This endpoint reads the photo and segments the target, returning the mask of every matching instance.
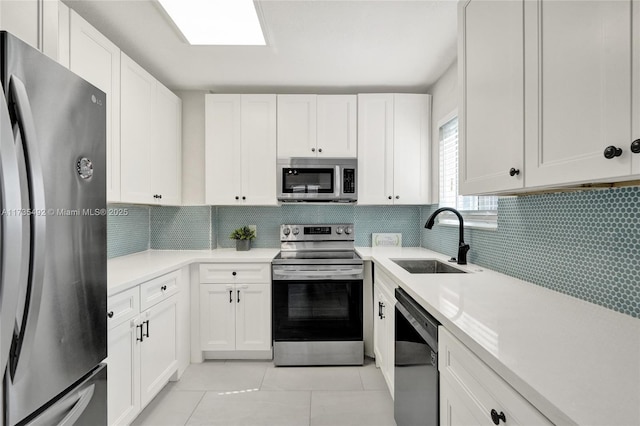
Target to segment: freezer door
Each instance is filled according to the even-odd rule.
[[[105,94],[34,49],[5,32],[0,32],[0,47],[2,51],[1,78],[8,104],[19,167],[21,191],[27,200],[29,237],[27,279],[20,283],[11,347],[5,377],[5,419],[8,426],[20,422],[47,404],[95,368],[106,356],[106,178],[105,167],[106,131]]]
[[[27,422],[25,426],[65,426],[82,425],[101,426],[107,424],[107,365],[102,363],[99,368],[71,390],[43,410],[32,420]]]

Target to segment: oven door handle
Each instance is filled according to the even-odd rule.
[[[331,269],[326,270],[310,269],[277,269],[273,268],[273,279],[281,278],[286,279],[307,278],[311,279],[324,278],[333,280],[347,277],[362,276],[363,272],[363,268],[355,268],[335,270]]]

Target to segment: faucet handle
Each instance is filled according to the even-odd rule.
[[[462,265],[466,265],[467,263],[467,253],[470,249],[470,248],[469,244],[463,243],[463,242],[459,244],[458,251],[458,259],[457,264]]]

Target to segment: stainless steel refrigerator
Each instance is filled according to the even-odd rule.
[[[101,425],[107,422],[106,395],[106,365],[100,363],[106,358],[106,165],[106,95],[57,63],[8,33],[0,32],[0,210],[0,367],[3,378],[2,395],[3,424],[80,425]]]

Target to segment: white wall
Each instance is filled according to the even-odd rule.
[[[457,61],[455,61],[430,89],[427,93],[432,94],[432,173],[432,203],[436,205],[439,201],[439,135],[438,122],[453,111],[458,108],[459,93],[458,84]]]
[[[182,100],[182,114],[183,120],[182,129],[182,205],[205,205],[205,95],[206,91],[177,91],[175,92]]]

